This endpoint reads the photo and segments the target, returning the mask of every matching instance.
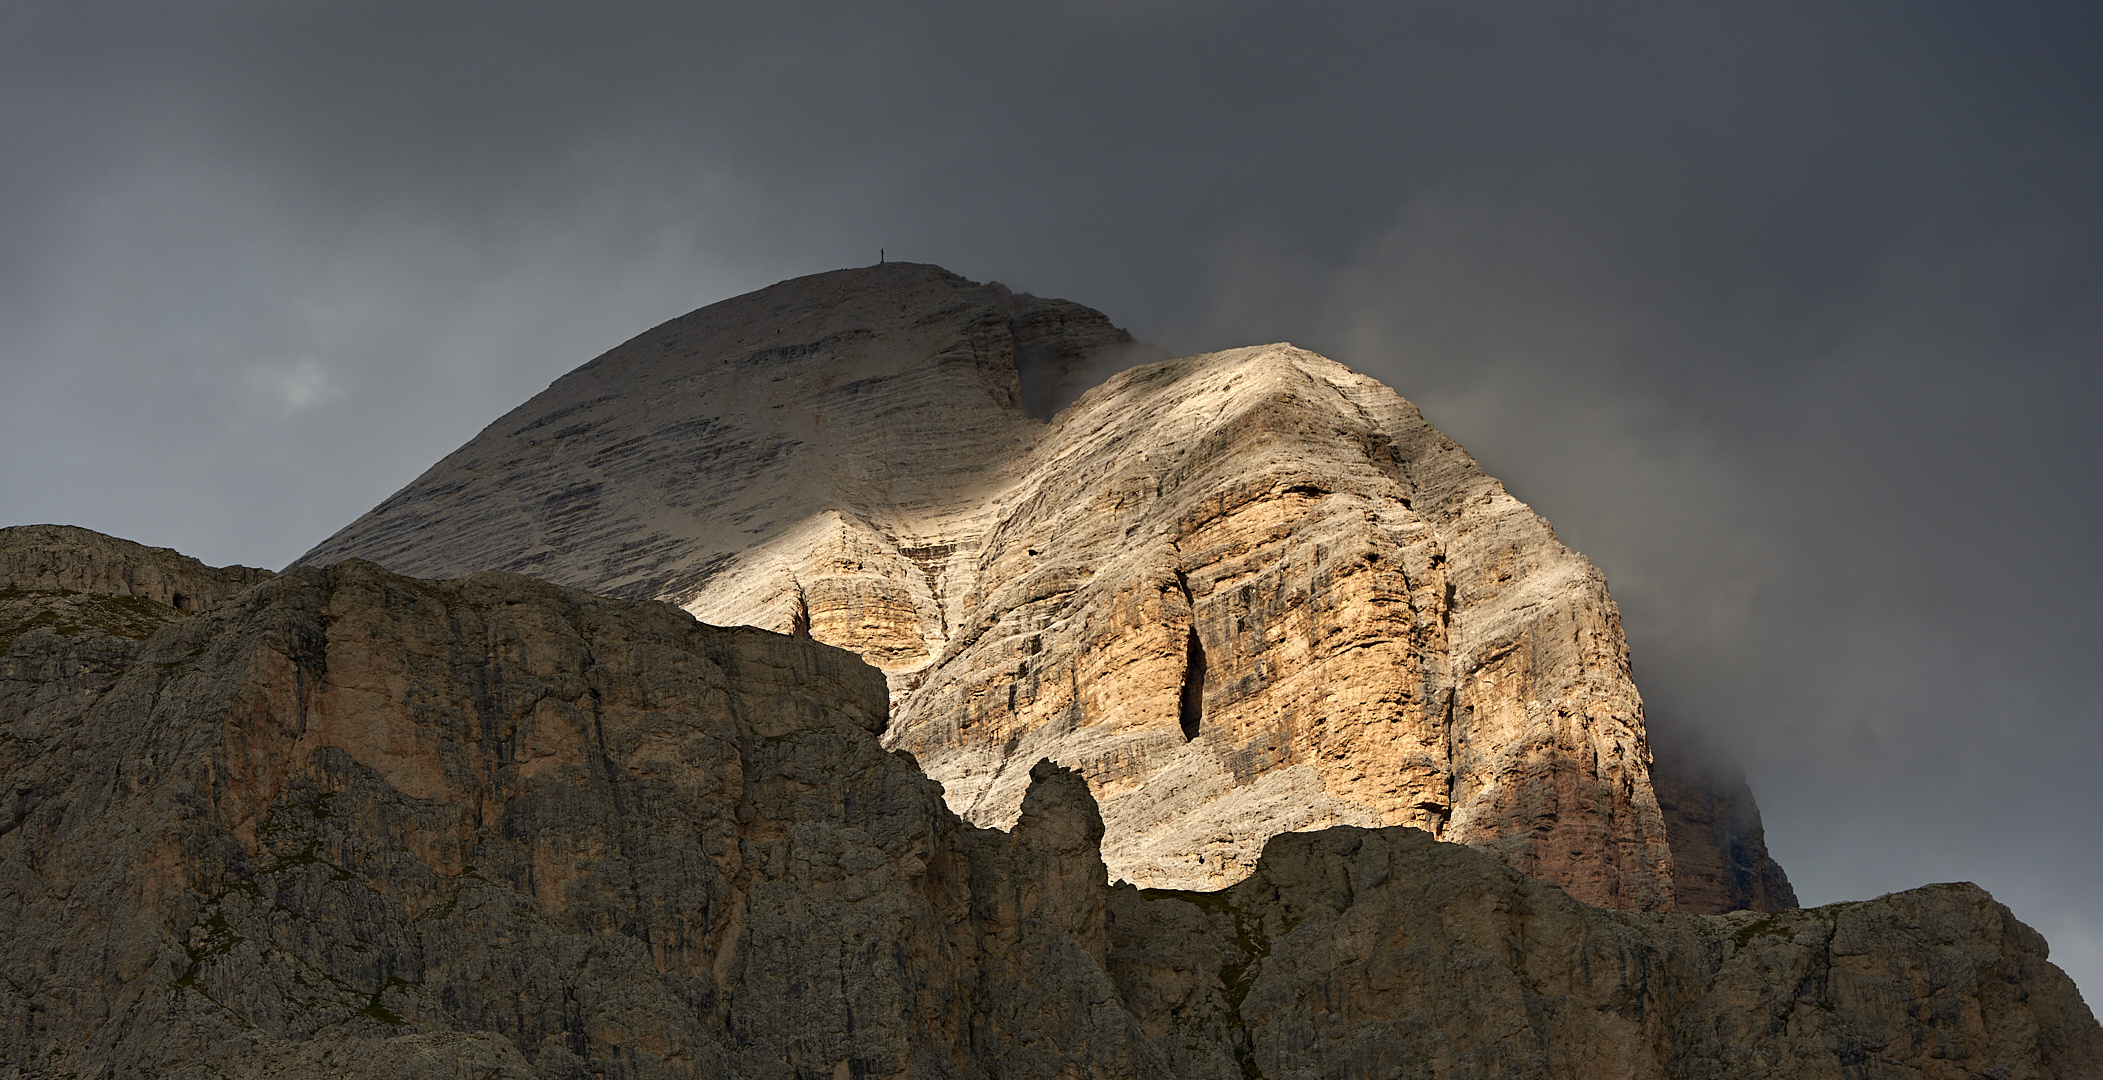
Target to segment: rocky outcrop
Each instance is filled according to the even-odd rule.
[[[1103,889],[1086,822],[981,834],[946,814],[934,785],[874,740],[886,708],[882,677],[840,650],[757,631],[710,629],[671,607],[608,600],[508,574],[424,584],[354,563],[288,574],[157,634],[118,679],[93,694],[44,694],[64,640],[41,630],[14,642],[0,699],[0,761],[14,794],[8,829],[0,833],[0,925],[7,926],[0,1059],[36,1074],[209,1075],[232,1063],[260,1075],[332,1075],[343,1062],[429,1061],[433,1076],[474,1066],[537,1076],[791,1076],[854,1073],[946,1075],[958,1054],[998,1065],[1005,1051],[972,1049],[987,1026],[1034,1043],[1039,1026],[1114,1060],[1117,1032],[1061,1010],[1102,990],[1100,911],[1067,911],[1072,882]],[[1089,858],[1077,873],[1046,863],[1082,846]],[[1068,988],[1057,964],[1087,959]]]
[[[1113,968],[1126,1001],[1177,1064],[1199,1074],[1225,1042],[1249,1077],[1630,1078],[2083,1076],[2103,1063],[2103,1035],[2067,978],[2045,959],[2044,941],[1974,885],[1940,885],[1814,910],[1710,916],[1613,912],[1575,902],[1565,892],[1416,830],[1340,828],[1273,838],[1252,877],[1216,894],[1112,892]]]
[[[1248,878],[1222,894],[1151,892],[1106,883],[1102,819],[1080,774],[1038,762],[1009,833],[964,824],[908,757],[878,745],[888,705],[883,677],[839,649],[755,630],[710,628],[669,605],[612,600],[504,573],[422,582],[354,562],[289,572],[154,632],[120,670],[83,682],[66,659],[97,635],[38,627],[10,642],[0,672],[0,770],[11,802],[0,827],[0,1077],[204,1077],[1293,1077],[2091,1076],[2103,1062],[2103,1034],[2034,934],[1973,886],[1938,886],[1864,903],[1769,916],[1628,913],[1598,909],[1478,853],[1403,827],[1276,836]]]
[[[245,567],[214,568],[169,549],[146,546],[73,526],[35,525],[0,528],[0,659],[0,676],[17,709],[28,711],[99,694],[134,660],[142,643],[163,627],[218,604],[241,589],[272,576],[269,571]],[[10,796],[9,815],[25,806],[19,791]],[[0,816],[0,833],[17,819]],[[16,657],[12,646],[26,637],[25,646]]]
[[[1653,782],[1675,860],[1674,879],[1677,910],[1716,913],[1744,910],[1773,911],[1797,908],[1798,900],[1784,870],[1768,853],[1759,813],[1741,767],[1725,750],[1708,744],[1695,733],[1673,724],[1652,724]]]
[[[202,611],[272,574],[267,570],[242,566],[212,567],[168,548],[149,547],[74,526],[32,525],[0,528],[0,590],[57,591],[138,598],[182,612]]]
[[[418,575],[509,569],[608,594],[666,599],[713,623],[747,623],[846,647],[886,672],[893,706],[887,745],[911,750],[968,820],[1002,827],[1016,819],[1032,763],[1047,757],[1084,771],[1105,815],[1112,873],[1148,887],[1216,888],[1247,876],[1269,836],[1331,825],[1410,825],[1477,848],[1605,906],[1662,910],[1675,905],[1672,835],[1656,801],[1642,712],[1616,610],[1601,574],[1393,391],[1317,355],[1280,344],[1140,365],[1115,376],[1043,425],[1031,419],[1130,339],[1089,309],[976,285],[933,267],[894,264],[789,281],[670,322],[569,374],[301,560],[312,566],[355,555]]]

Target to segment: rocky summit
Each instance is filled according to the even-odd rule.
[[[1409,827],[1488,853],[1589,903],[1637,910],[1768,910],[1795,905],[1741,778],[1690,757],[1654,759],[1617,612],[1602,575],[1395,392],[1326,358],[1282,344],[1165,360],[1088,308],[970,282],[931,265],[892,264],[799,278],[700,310],[645,333],[562,378],[301,559],[306,566],[359,557],[416,576],[508,569],[606,595],[671,601],[709,622],[753,625],[845,647],[885,672],[891,706],[885,745],[910,751],[967,821],[1004,828],[1017,820],[1034,762],[1047,758],[1081,771],[1101,806],[1111,875],[1148,887],[1213,890],[1246,879],[1272,836],[1330,826]],[[1098,373],[1118,372],[1055,412]]]
[[[1094,786],[1076,771],[1036,761],[1007,831],[964,822],[908,754],[885,751],[877,733],[893,723],[887,677],[841,648],[756,629],[710,627],[670,604],[609,598],[501,571],[436,582],[399,576],[370,563],[201,574],[155,550],[74,531],[0,530],[0,566],[42,566],[16,597],[0,657],[0,1078],[454,1079],[911,1077],[932,1080],[1394,1077],[1519,1080],[2086,1078],[2103,1073],[2103,1032],[2036,934],[1973,885],[1942,885],[1813,910],[1714,915],[1606,910],[1481,852],[1405,825],[1275,834],[1235,886],[1199,893],[1109,883]],[[207,600],[180,608],[131,591],[157,582]]]

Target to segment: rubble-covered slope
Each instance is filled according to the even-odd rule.
[[[404,578],[356,561],[284,573],[132,643],[91,628],[31,628],[0,661],[0,1076],[13,1077],[1133,1077],[2088,1077],[2103,1067],[2103,1033],[2035,934],[1974,886],[1940,886],[1815,911],[1717,916],[1601,910],[1472,850],[1402,827],[1275,836],[1248,879],[1220,894],[1152,892],[1106,883],[1096,802],[1078,774],[1040,762],[1009,833],[964,824],[908,757],[881,749],[887,694],[880,674],[835,648],[757,630],[712,628],[665,604],[612,600],[501,572],[442,582]]]

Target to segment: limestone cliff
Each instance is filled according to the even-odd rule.
[[[1197,1073],[1225,1041],[1248,1077],[1663,1078],[1698,1080],[2095,1075],[2103,1065],[2103,1032],[2064,975],[2044,960],[2044,941],[1973,884],[1949,884],[1810,910],[1713,916],[1614,912],[1578,903],[1560,890],[1416,830],[1340,828],[1273,838],[1252,877],[1219,894],[1112,892],[1113,970],[1130,1008],[1172,1061]]]
[[[20,591],[55,591],[137,598],[184,613],[203,610],[270,575],[270,571],[243,566],[213,567],[168,548],[149,547],[74,526],[32,525],[0,528],[0,589]]]
[[[1078,773],[1037,763],[1009,833],[964,824],[909,758],[878,745],[888,706],[883,676],[840,649],[756,630],[710,628],[669,605],[609,599],[502,572],[420,582],[356,561],[266,579],[201,614],[171,617],[140,644],[83,625],[39,623],[8,642],[0,667],[0,983],[0,1077],[635,1077],[1187,1078],[1381,1076],[1504,1078],[2094,1076],[2103,1066],[2103,1033],[2035,934],[1974,886],[1937,886],[1856,904],[1767,916],[1616,913],[1406,826],[1275,836],[1247,879],[1221,894],[1150,892],[1106,883],[1097,806]]]
[[[239,591],[271,576],[269,571],[240,566],[216,568],[166,548],[149,547],[74,526],[34,525],[0,528],[0,655],[5,655],[18,639],[30,636],[44,645],[24,651],[35,659],[34,693],[47,697],[99,693],[134,659],[142,642],[163,627],[218,604]],[[22,791],[6,796],[10,814],[24,806]],[[2,833],[16,818],[0,816]],[[8,679],[26,670],[14,666]]]
[[[1243,878],[1272,834],[1332,825],[1411,825],[1488,852],[1589,902],[1644,910],[1674,907],[1673,834],[1658,806],[1642,715],[1616,610],[1600,574],[1400,396],[1336,363],[1284,344],[1157,362],[1127,369],[1042,424],[1030,418],[1032,386],[1046,396],[1131,340],[1091,310],[970,283],[931,266],[891,265],[801,278],[676,319],[572,372],[301,560],[313,566],[356,555],[411,574],[510,569],[607,594],[672,600],[709,622],[751,624],[847,647],[886,672],[893,706],[887,744],[912,750],[958,812],[981,825],[1013,822],[1033,763],[1046,756],[1084,771],[1105,814],[1111,872],[1145,886],[1211,889]],[[1710,890],[1689,903],[1703,910],[1730,902]]]
[[[1614,607],[1600,575],[1393,392],[1328,360],[1286,346],[1266,346],[1143,366],[1116,376],[1062,414],[1008,476],[992,527],[982,536],[952,642],[897,713],[888,741],[911,749],[973,821],[1005,822],[1021,790],[1019,762],[1047,755],[1085,771],[1105,809],[1111,871],[1143,885],[1216,888],[1245,876],[1270,835],[1333,824],[1410,825],[1486,850],[1591,902],[1644,909],[1671,906],[1670,849],[1651,789],[1641,716]]]

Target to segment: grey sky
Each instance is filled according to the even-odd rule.
[[[1621,603],[1653,722],[1705,729],[1745,758],[1777,854],[1810,904],[1955,878],[1979,881],[2040,929],[2092,996],[2103,986],[2103,881],[2098,524],[2103,303],[2103,15],[2074,5],[1266,5],[1162,1],[1089,5],[750,5],[6,4],[0,25],[0,524],[67,521],[225,562],[281,566],[566,370],[664,318],[788,276],[874,261],[877,250],[1086,304],[1176,352],[1291,339],[1383,379],[1411,398],[1605,570]]]

